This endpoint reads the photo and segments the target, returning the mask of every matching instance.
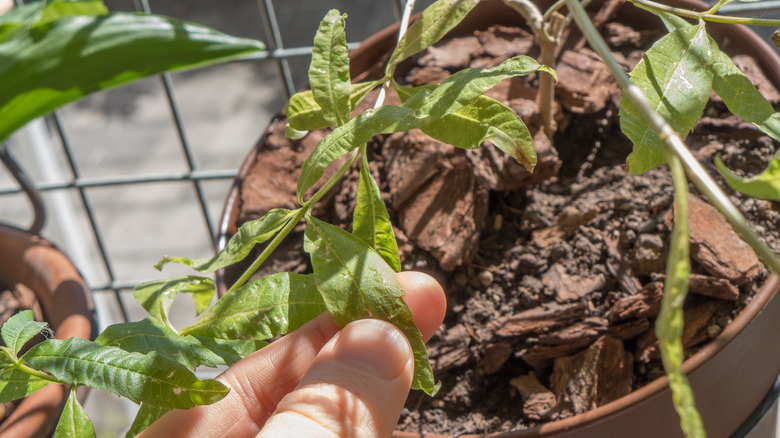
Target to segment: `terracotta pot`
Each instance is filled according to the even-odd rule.
[[[94,339],[97,328],[91,294],[81,276],[68,258],[42,237],[0,223],[0,281],[8,287],[20,283],[25,285],[35,293],[47,321],[59,340],[74,337]],[[51,436],[68,395],[69,388],[61,385],[50,385],[25,398],[5,421],[0,424],[0,437],[47,437]]]
[[[775,299],[780,281],[774,273],[759,291],[753,300],[717,338],[684,362],[683,369],[688,376],[695,394],[697,403],[710,437],[729,437],[760,404],[780,372],[780,348],[776,347],[775,334],[780,332],[780,299]],[[658,379],[624,397],[586,413],[531,429],[490,436],[513,437],[631,437],[635,438],[682,437],[678,416],[674,410],[666,377]],[[746,54],[756,59],[769,79],[780,89],[780,59],[770,46],[746,27],[708,23],[711,32],[723,50],[731,55]],[[376,67],[382,62],[382,56],[394,47],[397,31],[397,25],[381,31],[368,39],[350,55],[353,78],[371,76],[378,71]],[[483,0],[451,35],[471,34],[473,30],[486,29],[493,24],[522,25],[522,18],[499,1]],[[239,206],[239,188],[264,141],[264,136],[246,158],[226,201],[218,238],[221,245],[235,232]],[[618,14],[619,20],[642,29],[659,22],[643,11],[624,4]],[[709,6],[697,1],[675,0],[665,3],[691,9],[706,10]],[[422,437],[416,433],[395,432],[396,437]],[[225,290],[225,273],[218,273],[219,288]],[[426,438],[441,436],[425,434]]]

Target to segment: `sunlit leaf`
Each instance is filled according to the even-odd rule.
[[[421,389],[430,395],[437,391],[427,353],[420,333],[414,323],[412,314],[402,298],[403,292],[394,272],[375,251],[359,238],[337,227],[311,217],[307,221],[304,248],[311,256],[315,279],[328,309],[336,322],[341,326],[358,319],[373,317],[390,322],[398,327],[407,337],[414,351],[415,369],[413,387]]]
[[[321,22],[315,36],[312,51],[312,59],[308,73],[310,86],[312,90],[314,99],[322,109],[323,118],[333,125],[339,126],[344,124],[348,120],[351,109],[349,104],[351,87],[350,82],[348,50],[344,31],[345,23],[345,15],[334,9],[328,12]]]
[[[264,49],[262,43],[253,40],[231,37],[205,27],[159,16],[125,13],[113,13],[97,17],[82,16],[62,18],[52,22],[34,26],[0,45],[0,85],[0,141],[31,120],[90,93],[123,84],[158,72],[182,70],[232,60]]]
[[[191,293],[196,306],[196,312],[200,313],[207,308],[215,293],[215,284],[210,278],[194,276],[186,276],[172,279],[156,280],[141,284],[134,289],[133,295],[137,302],[143,306],[152,316],[169,325],[168,314],[171,305],[175,297],[180,293]]]
[[[715,160],[716,166],[730,187],[748,196],[762,199],[775,200],[780,200],[780,154],[776,153],[765,170],[759,174],[751,177],[742,177],[736,174],[726,167],[721,158],[716,155]]]
[[[410,97],[401,107],[385,106],[363,113],[336,129],[322,140],[303,164],[297,187],[298,200],[303,204],[303,194],[316,183],[323,174],[325,167],[341,156],[355,149],[376,135],[382,133],[388,134],[423,127],[449,114],[455,113],[504,79],[540,71],[544,71],[554,75],[554,71],[526,56],[518,56],[507,60],[492,68],[477,68],[463,70],[451,76],[434,88],[419,87],[419,91]],[[494,137],[499,138],[499,133],[493,133]]]
[[[378,186],[370,172],[367,158],[364,153],[361,158],[361,167],[353,217],[353,233],[376,251],[394,271],[399,272],[401,267],[397,243],[385,204]]]
[[[285,272],[271,275],[252,281],[222,297],[194,323],[180,331],[180,335],[193,335],[227,339],[266,339],[293,331],[325,310],[322,300],[311,276]]]
[[[4,368],[0,371],[0,404],[25,397],[52,383],[51,381],[36,377],[10,365],[6,364]]]
[[[173,262],[185,265],[203,273],[210,273],[244,259],[256,245],[264,242],[274,237],[287,223],[295,215],[295,211],[284,209],[273,209],[260,218],[244,223],[230,239],[223,250],[213,257],[195,259],[179,257],[166,257],[157,262],[155,268],[160,269],[166,264]]]
[[[268,342],[260,340],[228,339],[224,339],[202,336],[192,336],[199,341],[202,346],[208,349],[216,355],[220,357],[224,365],[230,366],[243,358],[268,345]]]
[[[5,322],[0,330],[4,343],[14,354],[18,354],[24,345],[43,330],[47,325],[47,323],[34,321],[34,314],[32,310],[24,310],[14,315]]]
[[[326,128],[334,125],[322,116],[322,109],[315,100],[311,89],[297,93],[291,97],[285,109],[288,118],[287,123],[287,128],[293,131],[294,135],[287,135],[291,138],[301,138],[307,131]],[[366,95],[370,91],[380,84],[381,80],[376,81],[363,82],[352,85],[350,97],[350,111],[354,109],[357,105]]]
[[[140,407],[132,424],[125,436],[125,438],[132,438],[136,436],[165,414],[169,410],[167,409],[153,406],[143,403],[141,403]]]
[[[54,438],[89,438],[96,437],[95,431],[93,425],[86,412],[79,402],[76,396],[76,390],[72,389],[67,400],[54,433]]]
[[[671,126],[684,139],[700,118],[709,96],[712,83],[712,76],[709,39],[702,24],[678,29],[668,34],[652,46],[631,73],[631,81],[640,88],[655,109]],[[620,118],[621,128],[634,144],[633,151],[628,158],[628,170],[634,174],[640,174],[666,162],[665,153],[665,144],[644,119],[637,108],[624,93],[620,106]]]
[[[477,4],[479,0],[438,0],[426,8],[408,29],[397,45],[388,62],[388,67],[392,73],[398,63],[436,43],[461,21]]]
[[[229,391],[227,387],[215,380],[199,380],[190,370],[155,353],[143,354],[129,352],[113,347],[102,346],[79,338],[71,338],[67,340],[51,339],[36,345],[21,358],[33,368],[46,371],[61,381],[74,385],[85,385],[114,393],[127,398],[136,403],[144,402],[154,406],[167,408],[186,409],[199,405],[213,403],[224,397]]]
[[[352,119],[347,123],[337,128],[330,134],[321,140],[315,149],[303,163],[297,186],[297,195],[300,202],[304,203],[303,196],[306,191],[314,185],[323,174],[326,167],[337,158],[355,149],[360,145],[365,143],[377,134],[390,130],[395,131],[414,128],[416,120],[409,109],[388,105],[365,112]],[[406,125],[398,124],[403,120],[408,121]]]
[[[26,29],[35,24],[44,24],[60,18],[81,15],[97,16],[104,15],[109,12],[101,0],[54,0],[46,2],[42,1],[31,2],[16,7],[7,13],[0,15],[0,43],[19,35]]]
[[[685,355],[682,339],[684,324],[683,305],[687,294],[690,271],[688,211],[688,198],[687,181],[684,169],[678,157],[670,155],[669,162],[674,181],[675,199],[675,219],[671,237],[671,242],[667,264],[667,275],[661,307],[655,327],[662,359],[672,393],[673,403],[680,417],[682,428],[688,438],[702,438],[706,436],[702,421],[696,408],[693,393],[686,377],[681,368]]]
[[[191,336],[181,336],[160,321],[154,318],[147,318],[141,321],[115,324],[108,327],[102,332],[94,342],[101,345],[119,348],[126,351],[144,354],[155,352],[169,360],[179,363],[192,370],[201,365],[212,367],[225,364],[221,357],[202,345],[199,340]]]

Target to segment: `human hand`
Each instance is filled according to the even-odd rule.
[[[411,347],[403,334],[391,324],[377,320],[363,320],[352,322],[340,330],[328,313],[319,316],[299,329],[231,366],[217,378],[231,389],[230,393],[217,403],[184,410],[171,411],[149,427],[141,436],[170,438],[182,436],[199,437],[323,437],[340,436],[359,437],[390,436],[398,420],[412,382],[414,364]],[[404,297],[424,340],[428,340],[442,323],[446,308],[446,299],[442,288],[432,277],[416,272],[401,272],[397,276],[405,293]]]

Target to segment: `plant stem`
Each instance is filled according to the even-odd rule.
[[[719,0],[717,4],[712,7],[712,8],[705,12],[707,14],[713,14],[717,13],[718,10],[726,4],[730,2],[732,0]]]
[[[734,229],[772,271],[780,274],[780,260],[760,235],[753,230],[748,222],[699,162],[695,158],[680,137],[653,107],[640,89],[632,83],[627,75],[611,54],[610,50],[577,0],[565,0],[577,24],[593,49],[597,52],[628,97],[632,100],[651,127],[682,162],[691,181],[725,217]]]
[[[647,0],[630,0],[637,6],[647,10],[668,12],[680,16],[695,19],[701,19],[707,21],[736,24],[768,26],[780,27],[780,20],[774,19],[766,19],[746,17],[741,17],[713,15],[708,11],[702,13],[669,6]]]
[[[11,350],[7,347],[0,347],[0,351],[12,362],[12,366],[32,376],[58,384],[67,384],[54,377],[39,370],[32,368],[27,365]]]

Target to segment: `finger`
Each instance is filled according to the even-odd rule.
[[[232,389],[226,397],[215,404],[170,412],[149,427],[144,435],[148,437],[192,436],[212,437],[221,435],[234,437],[254,436],[274,411],[280,400],[297,386],[324,345],[338,332],[339,328],[328,314],[322,314],[299,329],[233,365],[217,378]],[[415,322],[426,340],[432,336],[443,320],[446,309],[446,297],[440,284],[430,276],[415,272],[398,273],[398,279],[406,293],[404,298],[413,314]]]
[[[274,413],[257,437],[366,437],[389,436],[397,422],[410,388],[414,371],[414,362],[411,348],[405,336],[392,324],[377,320],[360,320],[347,325],[321,350],[308,372],[296,389],[281,400]]]

